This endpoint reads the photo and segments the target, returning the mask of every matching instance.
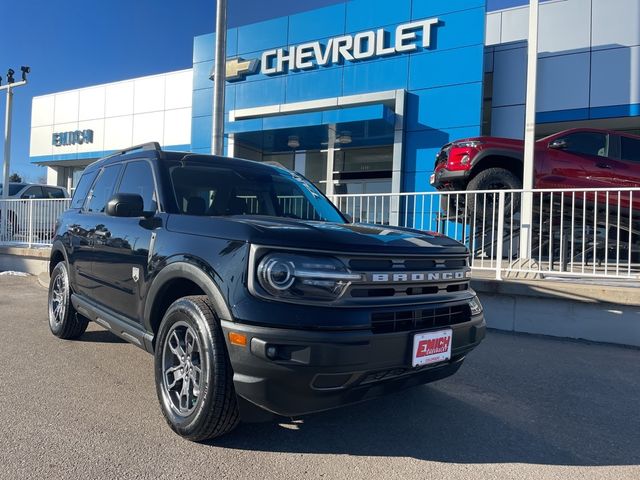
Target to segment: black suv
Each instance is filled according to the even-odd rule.
[[[256,406],[278,415],[295,416],[320,411],[450,376],[459,369],[466,354],[485,337],[485,324],[481,305],[469,285],[468,250],[446,236],[408,229],[350,223],[311,182],[296,173],[279,167],[246,160],[164,151],[154,143],[122,151],[94,163],[84,171],[69,209],[58,221],[50,260],[49,325],[55,336],[69,340],[82,335],[91,320],[154,355],[157,393],[163,413],[172,429],[188,439],[201,440],[224,434],[235,427],[245,412],[256,413]]]

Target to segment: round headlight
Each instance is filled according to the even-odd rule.
[[[270,287],[275,290],[282,291],[289,289],[295,280],[295,276],[294,275],[295,269],[294,265],[290,262],[275,258],[270,258],[259,265],[258,272],[259,280],[263,287],[268,288]]]
[[[266,255],[260,260],[256,269],[256,275],[257,283],[268,296],[283,300],[318,301],[333,301],[340,297],[351,282],[360,279],[360,274],[352,274],[341,261],[336,258],[327,256],[314,256],[296,253],[282,252],[274,252]]]

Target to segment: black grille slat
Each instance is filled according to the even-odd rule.
[[[411,286],[401,285],[396,285],[389,287],[354,286],[350,291],[350,295],[355,298],[395,297],[400,296],[433,295],[442,291],[450,293],[467,290],[469,287],[468,281],[463,283],[446,285],[441,287],[421,284]]]
[[[371,327],[374,334],[405,332],[428,329],[438,327],[444,327],[463,323],[471,319],[471,313],[468,304],[451,306],[390,312],[373,313],[371,317]]]
[[[415,258],[399,259],[395,261],[389,259],[367,258],[352,258],[348,260],[348,265],[351,270],[363,272],[390,271],[429,271],[436,270],[440,268],[451,269],[462,268],[467,265],[467,261],[466,257],[460,257],[458,258],[447,258],[443,259],[425,258]]]

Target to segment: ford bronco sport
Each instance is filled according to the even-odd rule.
[[[464,246],[442,235],[385,226],[351,224],[315,186],[298,174],[279,167],[238,159],[164,151],[155,142],[116,153],[87,167],[78,185],[69,210],[59,219],[51,253],[48,313],[51,332],[62,339],[81,337],[90,320],[154,355],[156,387],[161,409],[173,431],[196,442],[221,435],[235,428],[244,412],[259,407],[277,415],[295,416],[320,411],[450,376],[459,369],[466,355],[485,337],[485,326],[481,304],[469,286],[468,251]]]

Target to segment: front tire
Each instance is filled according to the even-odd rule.
[[[467,191],[521,190],[522,186],[522,182],[518,177],[508,170],[501,168],[489,168],[480,172],[467,184]],[[470,212],[474,212],[477,218],[481,219],[485,214],[485,221],[497,213],[497,193],[488,193],[484,194],[468,194],[467,202],[469,206]],[[513,194],[506,194],[505,203],[505,215],[509,214],[512,208],[514,213],[518,211],[520,206],[520,196],[517,192]]]
[[[223,435],[234,429],[239,424],[239,411],[233,383],[233,373],[227,352],[222,331],[211,303],[206,296],[189,296],[178,300],[171,305],[165,314],[159,329],[155,352],[155,377],[157,394],[163,414],[170,427],[181,436],[193,441],[202,441]]]
[[[67,265],[63,262],[59,262],[55,267],[51,275],[49,287],[48,302],[49,325],[52,333],[59,338],[64,339],[74,339],[80,337],[85,331],[88,325],[88,320],[77,313],[70,301],[71,292]]]

